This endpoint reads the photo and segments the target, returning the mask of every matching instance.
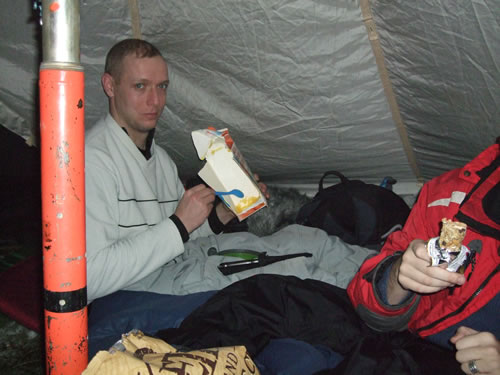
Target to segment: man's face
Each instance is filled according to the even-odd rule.
[[[163,57],[157,56],[150,58],[138,58],[133,54],[125,57],[122,63],[121,73],[118,81],[107,73],[103,77],[103,86],[110,100],[110,112],[117,123],[126,128],[131,138],[136,143],[137,138],[142,139],[150,130],[155,127],[166,103],[166,98],[168,82],[168,69]]]

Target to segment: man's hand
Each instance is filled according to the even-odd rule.
[[[259,188],[266,199],[270,199],[270,195],[268,191],[267,185],[260,181],[260,178],[258,174],[254,173],[254,178],[257,183]]]
[[[393,305],[397,304],[406,297],[409,291],[424,294],[433,293],[452,286],[465,284],[465,278],[462,274],[446,271],[447,263],[436,267],[430,266],[431,259],[427,251],[426,241],[420,240],[412,241],[400,260],[395,263],[392,268],[388,286],[388,302]]]
[[[500,374],[500,343],[491,332],[479,332],[470,328],[462,326],[458,329],[456,333],[450,340],[455,346],[457,350],[456,355],[456,359],[461,365],[462,371],[467,374],[471,374],[469,363],[475,364],[479,374]]]
[[[200,226],[207,218],[212,210],[215,197],[215,192],[210,188],[202,184],[198,184],[190,189],[186,190],[176,209],[175,214],[182,222],[189,234],[190,233]]]
[[[230,221],[236,217],[236,215],[223,203],[225,202],[219,202],[216,207],[216,212],[217,216],[221,222],[222,224],[226,225]]]

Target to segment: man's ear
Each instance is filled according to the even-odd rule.
[[[104,73],[101,78],[101,80],[102,86],[106,94],[110,98],[114,96],[114,81],[112,76],[108,73]]]

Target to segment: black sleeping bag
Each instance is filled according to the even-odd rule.
[[[184,319],[179,328],[171,328],[158,331],[156,336],[181,349],[198,349],[237,345],[245,345],[251,356],[255,357],[273,338],[292,338],[304,341],[314,345],[324,345],[345,356],[345,360],[334,369],[320,372],[324,374],[422,374],[460,374],[460,368],[454,357],[453,352],[426,341],[408,332],[379,333],[370,329],[360,320],[352,307],[345,290],[317,280],[303,280],[290,276],[260,274],[237,282],[219,291]]]

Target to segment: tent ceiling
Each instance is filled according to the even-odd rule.
[[[117,41],[133,35],[134,26],[139,28],[142,37],[152,42],[162,50],[169,64],[171,83],[166,107],[158,128],[156,141],[165,147],[176,162],[183,177],[194,175],[201,166],[190,138],[190,131],[208,126],[227,127],[252,168],[271,184],[315,184],[325,170],[336,169],[351,177],[376,182],[390,174],[401,182],[415,182],[420,178],[425,180],[464,163],[490,144],[500,132],[500,7],[497,0],[415,1],[378,0],[370,2],[390,81],[401,116],[404,133],[399,132],[379,71],[359,1],[272,0],[261,2],[234,0],[188,0],[108,1],[85,0],[80,2],[81,26],[81,60],[86,76],[86,127],[90,127],[108,108],[99,81],[106,51]],[[37,125],[37,99],[36,90],[39,62],[39,28],[29,2],[0,0],[4,11],[17,17],[2,18],[0,48],[0,124],[29,139]],[[138,5],[139,23],[132,23],[130,3]],[[410,154],[404,147],[405,140],[411,146]],[[417,170],[410,166],[414,156]]]

